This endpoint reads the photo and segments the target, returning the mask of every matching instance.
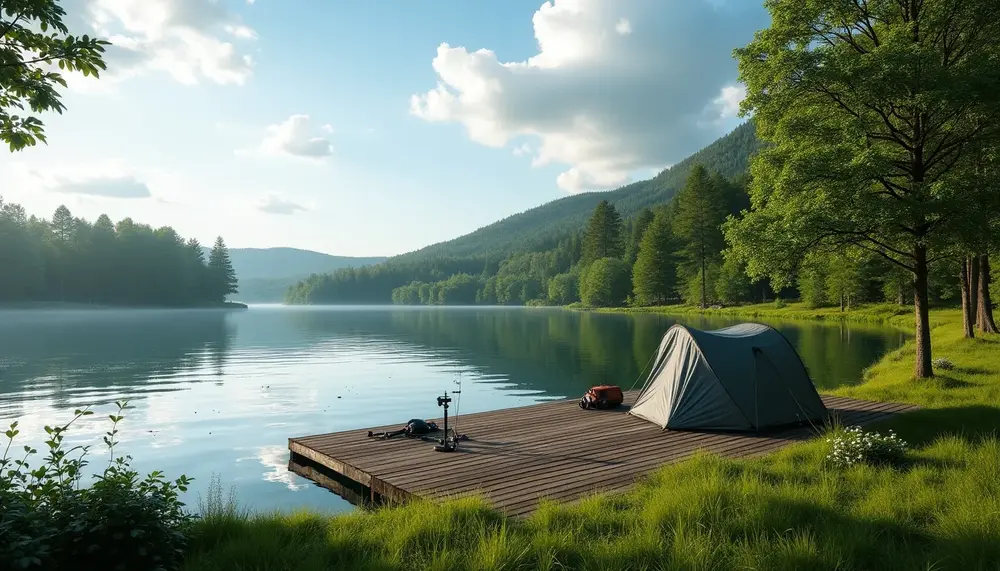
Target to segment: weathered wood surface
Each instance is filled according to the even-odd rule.
[[[369,439],[366,433],[397,430],[406,419],[395,425],[288,439],[290,451],[336,472],[389,499],[401,502],[414,497],[438,499],[480,492],[499,509],[514,517],[529,514],[542,498],[570,501],[592,492],[624,489],[660,466],[689,457],[700,449],[732,457],[745,457],[763,454],[816,435],[812,428],[799,428],[765,435],[674,431],[663,431],[649,422],[623,414],[638,392],[626,393],[626,405],[614,411],[586,411],[579,408],[578,399],[561,400],[510,409],[463,415],[459,420],[459,431],[471,437],[452,453],[434,452],[432,443],[401,437],[384,440]],[[871,424],[916,407],[908,404],[871,402],[824,395],[824,403],[843,425]],[[440,427],[442,419],[434,419]]]

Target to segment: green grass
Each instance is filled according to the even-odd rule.
[[[706,455],[665,467],[627,493],[597,495],[571,505],[545,504],[527,521],[506,520],[475,497],[441,505],[418,501],[403,507],[331,517],[315,513],[281,514],[245,514],[217,496],[204,520],[196,526],[186,569],[297,569],[451,569],[752,570],[815,569],[1000,570],[1000,441],[994,432],[1000,424],[1000,336],[963,340],[957,310],[934,310],[932,338],[935,357],[947,357],[955,366],[930,380],[913,380],[911,344],[889,354],[865,373],[865,383],[836,391],[850,397],[913,402],[923,409],[891,420],[891,427],[916,446],[905,465],[893,467],[861,465],[839,470],[824,460],[829,446],[823,438],[753,460],[734,460]],[[791,307],[755,306],[715,312],[765,318],[829,318],[828,311]],[[860,309],[843,318],[900,325],[913,314],[887,305]]]

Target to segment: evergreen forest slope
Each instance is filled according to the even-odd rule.
[[[568,196],[510,216],[463,236],[391,258],[390,261],[409,262],[427,258],[491,256],[505,256],[515,252],[534,251],[553,247],[561,239],[582,229],[598,203],[604,200],[609,201],[624,218],[631,217],[643,209],[669,202],[678,190],[682,188],[693,165],[698,164],[727,178],[739,177],[747,171],[750,157],[759,146],[752,121],[747,121],[728,134],[650,179],[636,182],[608,192],[590,192]]]
[[[669,204],[682,188],[696,165],[741,187],[751,156],[760,147],[752,121],[748,121],[720,139],[651,179],[630,184],[614,191],[585,193],[566,197],[508,217],[463,236],[391,258],[379,264],[314,274],[290,287],[284,300],[294,304],[363,304],[414,303],[453,304],[493,303],[510,304],[540,302],[551,298],[548,291],[553,276],[572,272],[580,260],[583,231],[599,204],[609,204],[625,224],[621,230],[631,233],[633,219],[657,207]],[[574,289],[569,280],[564,279],[559,287]],[[496,284],[485,283],[494,276]],[[397,291],[406,285],[410,290]]]

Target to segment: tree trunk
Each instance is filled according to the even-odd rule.
[[[706,263],[704,255],[702,256],[701,271],[701,308],[704,309],[707,307],[707,298],[706,275]]]
[[[978,299],[976,316],[976,320],[979,330],[983,332],[994,333],[1000,333],[994,318],[992,308],[992,302],[989,288],[991,281],[991,271],[989,259],[988,255],[980,255],[979,260]]]
[[[979,262],[979,257],[973,253],[968,259],[969,266],[968,273],[969,277],[970,313],[970,320],[974,325],[976,321],[976,314],[978,305],[979,291],[979,279],[980,275]]]
[[[841,293],[839,297],[840,307],[840,312],[844,312],[845,308],[845,301],[843,293]]]
[[[897,287],[897,305],[901,306],[905,305],[905,294],[904,289],[901,285]]]
[[[971,303],[971,295],[969,273],[970,265],[967,258],[961,260],[960,282],[963,323],[963,336],[966,338],[974,338],[974,328],[973,307]]]
[[[929,321],[928,292],[928,275],[927,250],[925,245],[919,243],[914,246],[914,255],[915,261],[913,275],[913,284],[915,319],[915,343],[916,347],[915,360],[915,377],[920,378],[929,378],[933,377]]]

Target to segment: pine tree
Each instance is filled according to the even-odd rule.
[[[636,262],[643,235],[654,218],[654,214],[650,209],[645,208],[633,219],[631,231],[625,254],[625,262],[630,268],[634,266]]]
[[[719,263],[724,243],[721,225],[726,215],[726,206],[719,189],[712,181],[708,172],[701,164],[693,166],[685,186],[677,196],[676,205],[676,214],[673,224],[676,234],[685,241],[684,257],[689,274],[697,273],[696,278],[700,280],[700,305],[704,308],[708,303],[708,267]]]
[[[606,258],[621,258],[624,252],[624,247],[622,241],[622,220],[614,206],[608,200],[602,200],[595,208],[585,232],[582,247],[582,264],[587,265],[599,259]]]
[[[224,301],[226,296],[238,292],[238,280],[232,265],[227,248],[221,236],[218,236],[210,253],[208,265],[212,277],[210,286],[214,299],[219,302]]]
[[[55,211],[52,218],[52,226],[53,234],[61,241],[68,244],[73,238],[75,224],[75,220],[68,208],[64,205],[60,205]]]
[[[661,209],[655,216],[644,232],[639,248],[633,272],[633,284],[634,300],[637,305],[656,305],[663,304],[673,297],[676,286],[676,261],[675,252],[677,244],[672,231],[669,214],[666,209]]]

